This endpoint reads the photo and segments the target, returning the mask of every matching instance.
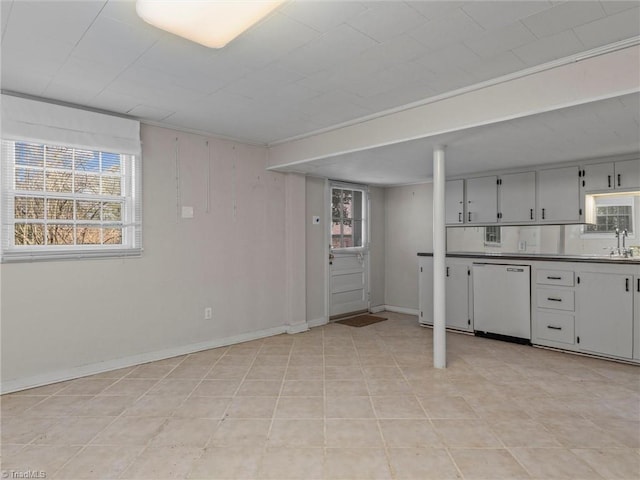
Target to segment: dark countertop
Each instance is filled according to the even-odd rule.
[[[628,258],[620,257],[598,256],[589,256],[549,254],[523,254],[472,252],[447,252],[446,257],[489,259],[499,259],[523,261],[543,261],[566,262],[599,263],[615,264],[636,265],[640,266],[640,257],[634,257]],[[433,253],[427,252],[418,252],[417,256],[433,256]]]

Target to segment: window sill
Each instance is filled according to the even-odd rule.
[[[2,256],[0,263],[6,264],[9,263],[24,263],[29,262],[52,261],[86,260],[97,259],[111,259],[130,258],[141,257],[143,249],[136,249],[100,250],[101,251],[91,250],[81,251],[77,250],[73,251],[46,252],[24,251],[19,252],[15,251],[9,252],[5,252]]]

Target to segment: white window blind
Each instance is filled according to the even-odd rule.
[[[140,255],[142,245],[141,173],[139,127],[133,128],[131,120],[16,98],[3,95],[2,142],[2,167],[0,171],[0,213],[0,244],[3,262],[48,259],[124,256]],[[47,116],[57,111],[62,113],[58,119]],[[3,102],[11,98],[9,109]],[[19,105],[27,106],[26,111],[20,110]],[[85,120],[84,130],[79,128]],[[120,120],[126,123],[119,127]]]

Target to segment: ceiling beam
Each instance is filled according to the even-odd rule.
[[[269,147],[268,169],[272,169],[416,139],[429,137],[528,116],[624,95],[640,91],[640,46],[636,44],[622,49],[585,58],[577,56],[571,61],[555,67],[499,82],[432,102],[332,130],[274,145]]]

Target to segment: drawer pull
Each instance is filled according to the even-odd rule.
[[[547,279],[552,280],[562,280],[562,277],[560,276],[547,276]]]
[[[561,298],[549,297],[548,296],[547,300],[552,301],[558,302],[562,302],[562,299]]]
[[[548,330],[549,329],[556,330],[562,330],[562,327],[555,326],[551,325],[547,325]]]

